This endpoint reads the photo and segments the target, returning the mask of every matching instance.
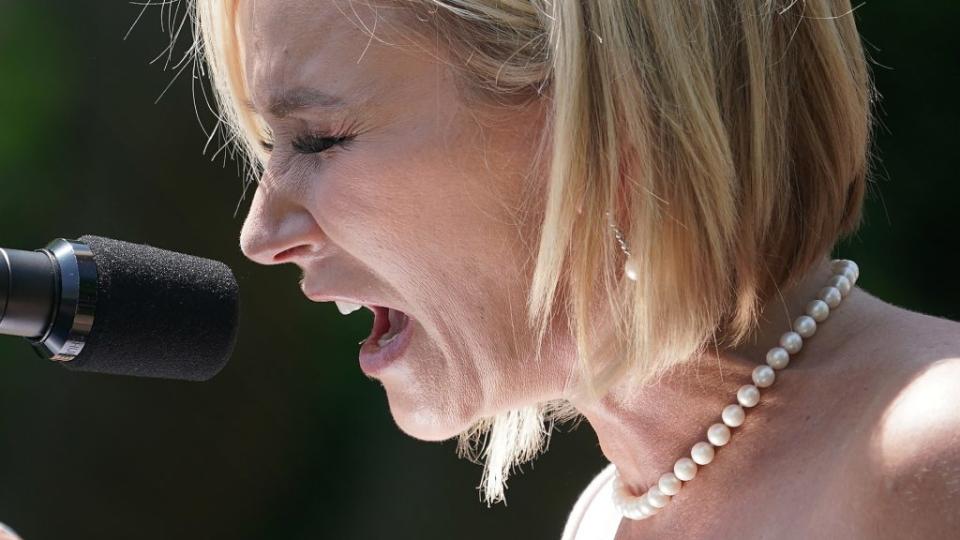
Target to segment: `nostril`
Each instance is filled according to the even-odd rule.
[[[274,255],[273,260],[276,263],[283,263],[299,257],[305,256],[312,252],[312,248],[306,244],[302,244],[291,248],[286,249]]]

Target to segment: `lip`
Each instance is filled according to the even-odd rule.
[[[377,344],[376,340],[370,339],[365,340],[359,351],[359,361],[361,369],[367,376],[374,376],[393,363],[404,354],[412,338],[414,322],[413,318],[406,314],[407,321],[403,329],[388,343],[382,348]]]
[[[327,294],[303,287],[304,295],[313,302],[329,302],[342,301],[360,305],[369,310],[376,316],[375,308],[385,308],[403,312],[407,317],[407,324],[396,337],[381,350],[374,340],[365,340],[359,352],[359,361],[361,369],[367,376],[373,376],[392,363],[404,353],[412,336],[414,319],[409,312],[392,306],[382,304],[372,299],[366,298]],[[376,318],[373,325],[376,326]]]

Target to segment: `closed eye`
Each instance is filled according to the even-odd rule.
[[[309,154],[320,153],[336,145],[343,145],[354,139],[354,135],[333,136],[313,135],[306,135],[295,138],[291,143],[292,148],[298,152],[304,154]],[[274,148],[274,143],[264,140],[260,140],[259,143],[264,150],[271,152]]]
[[[320,153],[334,146],[343,144],[353,139],[353,136],[332,136],[306,135],[295,138],[292,142],[292,147],[297,151],[304,154]]]

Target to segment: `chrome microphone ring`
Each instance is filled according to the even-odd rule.
[[[54,361],[70,361],[77,357],[83,349],[94,323],[98,284],[97,268],[91,251],[88,245],[77,240],[69,240],[60,238],[52,241],[42,249],[36,250],[46,254],[54,264],[59,295],[50,325],[42,337],[29,341],[40,356]]]

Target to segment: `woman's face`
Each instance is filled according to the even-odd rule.
[[[290,0],[262,2],[248,0],[241,3],[238,26],[251,105],[272,131],[272,153],[241,233],[241,248],[250,259],[263,264],[295,263],[303,270],[302,291],[314,301],[342,300],[396,308],[409,316],[410,339],[402,355],[390,363],[362,362],[364,371],[384,384],[394,421],[409,435],[428,440],[449,439],[483,416],[560,395],[569,367],[555,335],[544,351],[545,364],[533,364],[533,334],[527,330],[525,302],[541,207],[522,215],[517,211],[526,188],[539,192],[543,179],[527,175],[545,122],[542,100],[519,109],[500,109],[464,99],[450,70],[442,63],[443,49],[436,43],[414,48],[400,25],[383,24],[396,16],[395,10],[380,10],[376,28],[372,11],[350,12],[351,3]],[[357,27],[357,18],[374,31],[375,40]]]

